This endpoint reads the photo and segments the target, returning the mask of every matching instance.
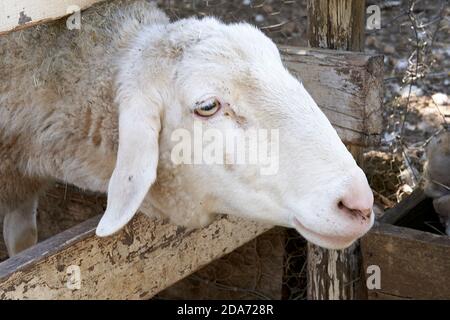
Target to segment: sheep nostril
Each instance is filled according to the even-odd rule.
[[[373,200],[373,195],[372,191],[362,170],[358,168],[358,169],[351,172],[346,189],[344,194],[340,197],[337,205],[341,212],[344,212],[349,215],[355,217],[365,220],[370,219],[372,214]]]
[[[358,217],[358,216],[364,219],[364,220],[369,219],[372,213],[372,209],[368,208],[369,209],[353,209],[345,205],[343,201],[339,201],[338,204],[338,208],[342,211],[346,212],[346,213],[356,217]]]

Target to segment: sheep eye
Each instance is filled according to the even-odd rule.
[[[203,117],[210,117],[217,113],[220,109],[221,108],[221,104],[218,99],[214,98],[197,103],[196,107],[194,111],[196,115]]]

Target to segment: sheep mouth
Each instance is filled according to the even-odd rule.
[[[341,236],[322,234],[315,231],[307,227],[303,224],[295,217],[293,217],[293,224],[295,229],[307,240],[315,244],[328,249],[343,249],[349,247],[358,237],[352,236]]]

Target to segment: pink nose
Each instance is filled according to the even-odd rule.
[[[364,220],[369,219],[372,213],[373,201],[373,194],[368,183],[366,178],[362,170],[358,168],[359,169],[352,173],[351,178],[350,184],[347,189],[345,193],[338,204],[338,208],[350,215],[362,218]]]

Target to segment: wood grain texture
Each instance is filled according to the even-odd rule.
[[[0,35],[13,31],[29,27],[42,23],[58,19],[68,15],[67,11],[70,6],[76,5],[82,10],[87,8],[94,4],[104,0],[60,0],[56,1],[46,0],[4,0],[0,2]]]
[[[327,250],[308,242],[308,259],[307,263],[308,281],[307,295],[309,300],[340,300],[359,299],[363,298],[361,284],[358,280],[360,271],[359,248],[359,244],[354,244],[346,250]]]
[[[228,253],[267,230],[269,226],[234,218],[220,218],[208,227],[200,230],[188,231],[174,225],[150,219],[139,214],[125,229],[115,236],[107,238],[96,237],[94,233],[99,217],[92,218],[39,244],[0,264],[0,299],[147,299],[210,262]],[[67,287],[69,266],[79,266],[81,274],[81,286],[79,290],[72,290]]]
[[[285,65],[292,73],[302,80],[305,87],[336,129],[343,142],[350,145],[365,146],[377,144],[382,127],[383,71],[383,56],[377,55],[320,49],[313,49],[293,47],[280,47]]]
[[[340,50],[363,51],[364,45],[364,38],[365,4],[365,0],[308,0],[307,4],[308,16],[308,34],[309,46],[314,47],[326,48]]]
[[[381,272],[381,289],[368,290],[368,299],[450,299],[450,238],[416,230],[380,223],[371,230],[361,241],[361,247],[364,269],[371,265],[379,265]]]
[[[223,257],[210,263],[192,275],[180,281],[158,294],[157,299],[175,299],[180,300],[188,299],[225,300],[282,299],[283,279],[285,268],[285,253],[287,233],[286,228],[275,227]]]

